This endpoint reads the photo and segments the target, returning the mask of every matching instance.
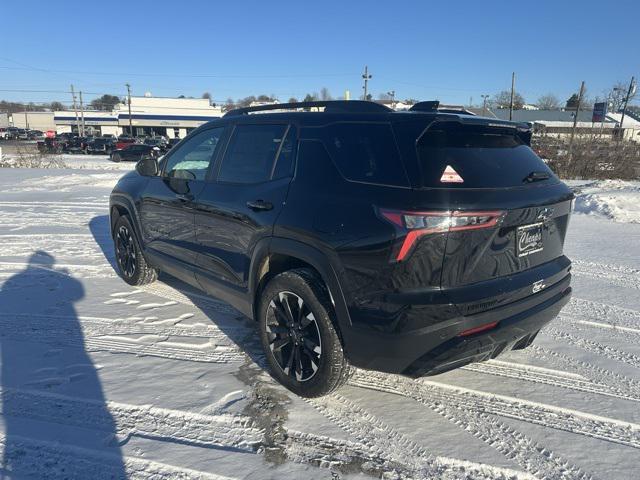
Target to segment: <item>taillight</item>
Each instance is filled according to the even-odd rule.
[[[396,257],[397,262],[406,258],[419,238],[425,235],[457,231],[483,229],[495,227],[502,219],[505,212],[501,211],[440,211],[418,212],[380,209],[381,216],[399,228],[401,232],[406,233],[403,243]]]

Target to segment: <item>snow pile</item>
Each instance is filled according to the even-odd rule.
[[[640,223],[640,182],[634,181],[612,180],[585,182],[569,182],[576,194],[574,212],[605,217],[614,221],[624,223]]]

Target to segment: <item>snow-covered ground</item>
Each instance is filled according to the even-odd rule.
[[[3,457],[2,474],[12,478],[198,478],[213,479],[314,478],[615,479],[637,478],[640,459],[640,226],[629,212],[638,206],[640,183],[624,183],[624,189],[605,183],[583,182],[576,206],[582,211],[614,212],[601,215],[573,215],[566,252],[574,261],[574,299],[555,322],[543,331],[531,348],[445,374],[416,381],[396,376],[358,370],[348,385],[332,396],[304,401],[276,384],[266,372],[253,324],[226,305],[165,276],[151,286],[134,290],[115,275],[107,217],[108,192],[122,172],[109,171],[109,161],[87,165],[80,158],[71,170],[0,169],[0,365],[1,384],[0,447]],[[586,197],[615,208],[586,209]]]

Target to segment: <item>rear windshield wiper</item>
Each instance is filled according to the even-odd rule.
[[[550,174],[548,172],[540,171],[534,171],[530,173],[523,179],[523,182],[531,183],[536,181],[545,180],[550,178]]]

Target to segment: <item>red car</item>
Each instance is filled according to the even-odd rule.
[[[119,138],[115,144],[115,149],[118,150],[124,149],[131,144],[135,143],[135,139],[133,138]]]

